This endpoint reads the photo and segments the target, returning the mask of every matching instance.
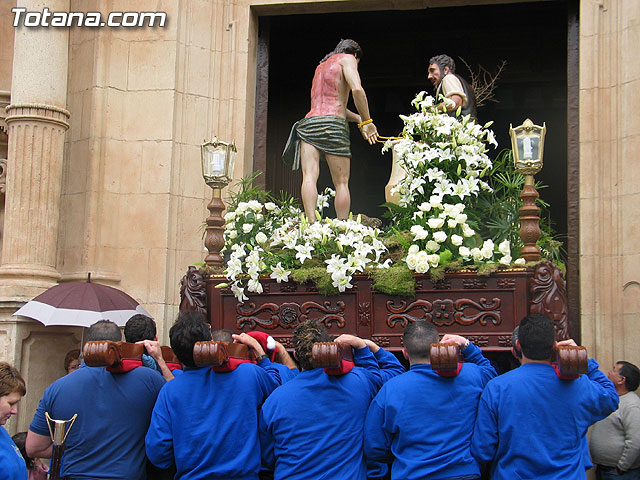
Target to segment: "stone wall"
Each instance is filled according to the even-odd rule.
[[[640,344],[638,340],[638,323],[640,319],[640,222],[640,174],[637,166],[640,153],[640,63],[636,47],[640,39],[640,3],[630,0],[581,1],[580,18],[580,269],[581,287],[581,325],[583,342],[606,370],[617,360],[625,359],[640,364]]]

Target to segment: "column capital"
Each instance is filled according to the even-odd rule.
[[[11,122],[20,121],[35,121],[51,123],[62,126],[66,131],[69,127],[70,112],[63,108],[51,105],[36,103],[22,103],[20,104],[11,104],[6,107],[7,114],[5,121],[9,126]]]

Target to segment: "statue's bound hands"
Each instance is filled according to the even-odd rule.
[[[361,133],[363,137],[370,145],[374,145],[378,138],[378,134],[377,129],[374,123],[369,123],[361,127]]]

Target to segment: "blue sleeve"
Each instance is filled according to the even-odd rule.
[[[464,361],[476,364],[479,367],[482,379],[482,384],[486,385],[488,381],[497,376],[497,372],[491,363],[483,354],[480,348],[473,343],[469,342],[468,346],[461,351],[462,357]]]
[[[613,412],[618,408],[619,398],[612,381],[599,370],[599,365],[597,361],[593,359],[588,359],[588,373],[586,374],[594,391],[593,399],[589,405],[590,410],[593,416],[593,422],[603,419]]]
[[[45,415],[47,411],[51,412],[50,403],[52,385],[50,387],[46,389],[39,403],[29,428],[34,433],[45,436],[49,436],[50,432]]]
[[[147,433],[145,439],[146,454],[150,461],[159,468],[170,468],[174,462],[174,455],[171,417],[168,406],[167,396],[166,394],[167,390],[163,388],[158,397],[152,413],[150,425]]]
[[[399,361],[393,353],[387,351],[382,348],[380,348],[374,355],[378,363],[380,370],[380,374],[382,378],[382,382],[384,383],[391,378],[405,372],[405,368]]]
[[[476,421],[471,443],[471,452],[475,459],[481,464],[486,464],[493,461],[498,447],[499,438],[497,413],[493,406],[493,397],[489,389],[485,389],[482,394],[479,403]]]
[[[267,357],[256,364],[261,368],[260,374],[257,378],[260,391],[262,395],[262,401],[264,401],[270,394],[276,388],[281,385],[282,381],[277,368]]]
[[[353,349],[354,353],[354,364],[359,367],[368,381],[371,388],[371,399],[373,397],[382,385],[382,378],[377,360],[367,345],[365,347],[358,349]]]
[[[265,414],[264,409],[261,409],[259,416],[259,435],[261,450],[262,465],[268,469],[273,470],[275,466],[275,461],[274,446],[275,442],[270,427],[265,419]]]
[[[392,460],[391,448],[392,436],[384,429],[385,421],[385,413],[384,409],[378,402],[380,393],[373,400],[369,407],[365,422],[364,433],[364,449],[367,459],[379,462],[384,462]]]

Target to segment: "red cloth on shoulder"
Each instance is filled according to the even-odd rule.
[[[169,371],[178,370],[183,370],[183,366],[180,363],[166,362],[167,367],[171,370]]]
[[[247,363],[255,363],[257,362],[246,359],[242,359],[234,357],[230,357],[223,365],[219,366],[212,366],[212,370],[219,373],[223,373],[230,372],[236,369],[240,364]]]
[[[121,362],[113,366],[109,366],[105,367],[108,372],[115,373],[125,373],[130,371],[138,367],[142,366],[142,359],[123,359]]]
[[[348,373],[352,370],[355,365],[353,361],[342,359],[339,367],[335,368],[324,368],[325,374],[338,376],[343,375]]]
[[[436,370],[436,372],[439,376],[446,377],[453,377],[459,375],[460,372],[463,365],[463,363],[462,362],[458,362],[458,364],[457,369],[453,370]]]
[[[552,367],[553,367],[555,372],[558,377],[559,378],[565,380],[573,380],[579,378],[580,376],[579,374],[567,375],[562,374],[557,363],[552,363]]]

